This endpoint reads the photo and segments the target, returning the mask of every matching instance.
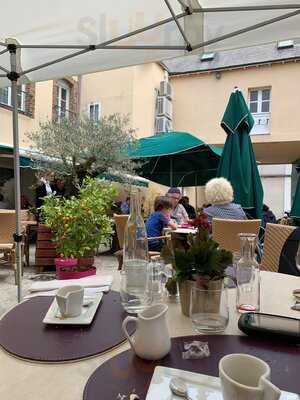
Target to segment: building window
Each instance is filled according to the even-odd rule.
[[[65,118],[69,119],[70,103],[70,88],[68,84],[64,82],[60,81],[58,84],[58,103],[57,110],[58,120],[64,119]]]
[[[98,103],[90,103],[88,107],[88,115],[90,120],[95,121],[95,122],[100,120],[101,114],[100,104]]]
[[[255,121],[255,124],[251,131],[251,134],[266,134],[270,133],[270,116],[271,118],[270,112],[271,92],[271,88],[260,88],[256,89],[249,89],[249,107]]]
[[[26,90],[26,85],[22,85],[17,87],[17,91],[18,107],[19,110],[25,112]],[[8,106],[12,106],[11,87],[0,88],[0,104],[6,105]]]

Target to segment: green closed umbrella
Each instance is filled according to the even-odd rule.
[[[254,124],[254,120],[251,114],[240,90],[235,89],[231,95],[221,123],[222,128],[226,131],[227,137],[220,162],[217,174],[220,177],[224,177],[230,181],[234,190],[234,201],[239,204],[245,209],[249,209],[251,214],[255,218],[261,218],[262,213],[263,195],[263,190],[251,141],[249,134]]]
[[[290,212],[291,217],[300,217],[300,176],[299,174],[297,186],[295,194],[291,211],[291,214]]]

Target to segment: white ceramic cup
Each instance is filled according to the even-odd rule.
[[[259,358],[245,354],[230,354],[222,358],[219,363],[219,376],[220,376],[222,392],[224,400],[278,400],[281,394],[281,391],[269,381],[270,377],[270,368],[268,364]]]
[[[83,302],[84,292],[84,288],[79,285],[69,285],[71,286],[66,286],[58,290],[56,295],[56,299],[61,315],[66,318],[79,316],[81,314]]]

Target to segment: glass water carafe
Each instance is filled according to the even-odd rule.
[[[260,273],[258,264],[255,257],[255,251],[257,239],[256,234],[242,233],[238,236],[240,237],[240,251],[241,256],[236,266],[237,294],[237,307],[238,311],[243,312],[259,311],[260,307]]]
[[[146,229],[141,213],[141,206],[139,192],[133,191],[130,198],[130,215],[127,222],[124,233],[123,262],[123,279],[127,282],[123,284],[122,290],[127,299],[126,306],[123,304],[125,309],[129,312],[135,313],[140,311],[147,305],[148,299],[148,291],[147,287],[148,273],[148,245]]]

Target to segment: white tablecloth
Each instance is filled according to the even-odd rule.
[[[97,367],[106,360],[128,348],[128,344],[127,343],[101,356],[95,357],[88,360],[63,364],[41,364],[27,362],[14,358],[0,348],[0,400],[82,400],[83,389],[88,378]],[[300,287],[300,278],[292,276],[269,272],[262,272],[262,285],[261,312],[270,313],[300,318],[300,312],[293,311],[289,308],[293,302],[292,290]],[[181,314],[180,305],[175,303],[169,303],[168,320],[171,337],[193,334],[191,320]],[[230,289],[229,293],[230,313],[230,322],[224,334],[241,334],[237,327],[238,315],[235,310],[235,289]],[[114,278],[113,289],[117,290],[119,286],[119,272],[113,272]],[[113,273],[106,269],[103,274]],[[106,334],[104,329],[99,335]],[[99,400],[101,399],[101,394],[99,394]]]
[[[170,231],[171,233],[186,234],[196,234],[197,230],[198,229],[190,228],[178,228],[175,230]]]

